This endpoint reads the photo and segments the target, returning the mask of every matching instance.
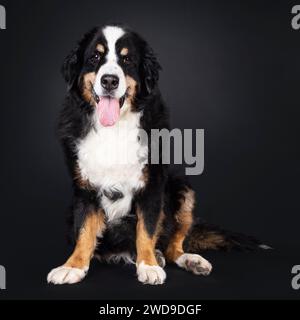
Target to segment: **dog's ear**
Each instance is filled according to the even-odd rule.
[[[79,73],[80,67],[80,47],[78,44],[67,56],[64,61],[61,70],[63,76],[68,86],[68,90],[70,90],[73,86],[75,82],[76,78],[76,77]]]
[[[159,79],[159,72],[161,69],[161,67],[152,48],[146,43],[145,42],[144,46],[142,62],[142,76],[144,84],[144,90],[146,90],[147,94],[151,94],[151,93],[156,86]]]
[[[79,77],[80,71],[83,65],[84,57],[85,50],[97,31],[98,28],[94,28],[87,33],[86,33],[73,50],[68,54],[63,63],[61,70],[61,72],[68,86],[68,90],[71,90]]]

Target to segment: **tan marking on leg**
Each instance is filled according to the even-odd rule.
[[[83,76],[82,91],[82,96],[85,101],[89,103],[94,105],[95,103],[94,98],[92,92],[92,86],[93,86],[95,82],[96,76],[95,72],[92,72],[88,73]]]
[[[157,225],[154,235],[150,237],[146,229],[143,216],[138,208],[137,213],[138,218],[137,227],[136,243],[137,251],[137,264],[139,264],[143,261],[147,265],[153,266],[154,265],[158,265],[155,255],[155,246],[160,233],[162,229],[162,224],[164,216],[163,212],[161,212]]]
[[[69,267],[82,269],[88,266],[92,257],[97,244],[97,236],[101,236],[105,229],[105,217],[104,213],[101,209],[100,211],[90,213],[86,218],[83,226],[80,231],[74,251],[70,257],[64,265],[64,266]]]
[[[183,243],[192,225],[193,221],[193,216],[192,212],[194,207],[195,199],[194,191],[190,189],[184,194],[184,198],[181,201],[181,206],[178,212],[175,217],[177,224],[176,229],[173,235],[170,240],[169,244],[165,253],[167,260],[172,261],[176,260],[184,253],[183,248]]]
[[[181,210],[179,211],[186,212],[192,212],[194,208],[195,204],[195,193],[192,189],[188,189],[188,191],[184,193],[184,199],[181,200]]]

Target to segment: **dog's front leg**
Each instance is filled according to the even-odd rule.
[[[92,259],[97,242],[97,237],[101,236],[105,228],[105,216],[103,210],[95,210],[88,213],[84,220],[83,224],[79,232],[77,239],[75,248],[72,254],[66,262],[65,264],[52,270],[48,275],[47,279],[48,283],[59,284],[63,284],[67,283],[72,284],[81,281],[85,276],[89,268],[91,257]]]
[[[161,209],[161,205],[149,204],[142,203],[144,204],[142,206],[138,205],[137,210],[137,217],[136,240],[137,259],[136,263],[138,280],[143,283],[155,285],[158,284],[163,284],[166,278],[166,274],[162,267],[158,263],[155,254],[155,248],[162,226],[162,222],[164,215]]]

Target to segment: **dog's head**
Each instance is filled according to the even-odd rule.
[[[113,126],[118,120],[125,104],[128,109],[133,106],[137,97],[142,98],[146,96],[151,95],[157,84],[160,66],[152,50],[146,42],[137,34],[127,29],[117,26],[106,26],[102,28],[95,28],[86,34],[76,47],[67,57],[64,62],[62,70],[65,79],[71,92],[78,94],[83,99],[92,106],[96,108],[100,123],[104,126]]]

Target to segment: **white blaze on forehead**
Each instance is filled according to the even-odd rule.
[[[117,40],[121,38],[125,33],[123,29],[119,27],[113,26],[108,26],[103,29],[103,33],[106,39],[108,48],[107,60],[111,60],[116,61],[117,56],[116,53],[115,47]]]
[[[118,40],[126,33],[122,28],[115,26],[106,26],[102,31],[107,43],[107,53],[105,57],[105,62],[100,68],[97,74],[94,88],[97,94],[101,96],[105,93],[101,85],[101,77],[105,74],[109,74],[117,76],[119,79],[119,84],[118,88],[114,92],[114,96],[117,98],[121,98],[125,93],[127,88],[126,83],[125,74],[120,66],[117,61],[118,58],[116,50],[116,44]]]

